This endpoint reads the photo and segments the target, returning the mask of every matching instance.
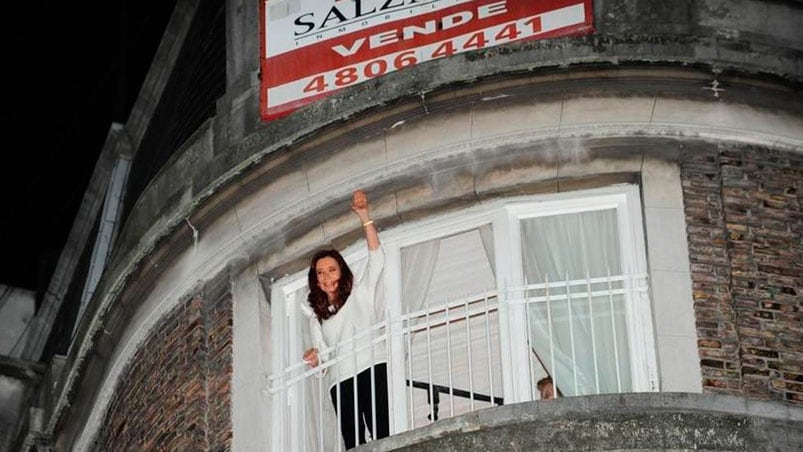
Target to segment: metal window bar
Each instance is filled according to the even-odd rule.
[[[430,356],[434,346],[430,340],[429,347],[422,352],[420,348],[416,351],[410,339],[415,334],[429,331],[430,338],[435,337],[433,332],[437,329],[441,330],[441,341],[445,335],[446,346],[439,345],[441,354],[445,350],[445,359],[438,359],[438,363],[448,362],[444,378],[450,379],[447,385],[439,385],[444,387],[458,389],[453,379],[453,375],[456,368],[454,364],[454,342],[452,337],[453,327],[458,322],[481,318],[497,311],[496,306],[491,307],[490,300],[496,298],[495,292],[490,291],[474,297],[454,302],[447,302],[442,305],[407,314],[406,319],[412,327],[406,331],[408,351],[415,358],[416,353],[428,355],[423,359],[434,359],[434,355]],[[459,395],[467,395],[469,399],[481,400],[489,402],[497,398],[485,395],[478,397],[481,393],[477,389],[473,371],[469,377],[474,379],[473,388],[463,389],[457,393],[449,394],[450,409],[449,416],[455,416],[454,400],[463,398]],[[433,385],[433,391],[425,391],[426,401],[429,405],[434,401],[436,406],[429,406],[426,418],[432,423],[433,413],[436,419],[440,416],[434,413],[439,400],[439,393]],[[471,363],[478,362],[473,355],[473,351],[483,349],[490,355],[490,360],[498,359],[498,353],[493,353],[494,344],[490,342],[491,336],[490,332],[482,336],[487,342],[484,347],[471,349],[467,348],[467,352],[472,352]],[[413,405],[416,401],[410,389],[408,396],[410,410],[411,427],[416,428],[419,418],[414,414],[419,411]],[[473,340],[476,328],[482,328],[481,324],[474,322],[469,328],[469,340]],[[409,377],[413,375],[411,359],[407,361],[407,369]],[[425,379],[434,383],[434,379],[429,376],[434,373],[435,365],[432,372],[428,370]],[[494,375],[490,374],[487,380],[489,389],[496,390],[490,386]],[[490,330],[491,322],[489,318],[485,323]],[[421,380],[420,378],[407,378],[414,381]],[[467,366],[464,362],[461,367],[466,370]],[[492,366],[488,366],[498,370],[499,366]],[[468,303],[469,309],[465,310]]]
[[[455,413],[454,404],[454,386],[453,381],[454,369],[451,350],[452,349],[451,336],[451,329],[450,320],[448,298],[445,308],[445,321],[447,348],[446,347],[447,355],[448,373],[449,393],[450,413],[450,417],[453,417]]]
[[[500,405],[504,403],[502,398],[493,396],[493,373],[489,371],[489,391],[491,395],[481,393],[476,390],[471,365],[465,365],[469,370],[469,390],[456,388],[452,377],[454,369],[452,351],[451,326],[453,321],[466,321],[467,345],[467,360],[472,363],[476,361],[473,354],[471,344],[473,326],[468,324],[471,318],[481,317],[484,321],[485,331],[484,337],[489,370],[493,368],[494,353],[491,338],[490,313],[498,310],[490,307],[489,300],[496,297],[494,292],[487,292],[478,297],[466,297],[462,300],[454,303],[447,302],[439,307],[432,308],[428,303],[427,309],[407,315],[411,325],[415,318],[423,317],[425,324],[416,323],[416,326],[408,330],[408,348],[410,343],[409,338],[419,332],[426,332],[427,382],[408,378],[406,382],[411,389],[422,389],[426,391],[426,399],[429,405],[427,418],[432,422],[439,419],[440,394],[448,394],[450,398],[450,416],[454,416],[454,397],[467,398],[470,402],[479,401]],[[448,385],[442,385],[434,383],[433,349],[432,340],[433,331],[436,327],[445,329],[447,373]],[[455,307],[462,308],[462,315],[453,315]],[[431,320],[438,314],[444,314],[441,320]],[[480,308],[473,309],[469,306],[481,304]],[[408,360],[408,370],[412,364]],[[414,422],[416,416],[411,416]],[[472,410],[477,408],[473,405]]]
[[[491,340],[490,317],[490,313],[488,303],[488,298],[486,295],[483,299],[483,303],[485,326],[485,335],[487,358],[489,381],[489,391],[491,400],[495,400],[494,395],[493,363]],[[450,386],[452,385],[451,378],[450,380]],[[502,403],[497,404],[502,406]],[[450,375],[451,373],[451,367],[450,369]]]
[[[435,394],[432,387],[433,383],[432,358],[431,335],[431,326],[430,313],[431,309],[430,302],[427,298],[427,308],[425,316],[426,322],[427,359],[427,370],[429,385],[428,391],[429,399],[429,407],[430,411],[429,418],[432,422],[436,420],[436,415],[434,408],[436,405],[435,399],[436,393]]]
[[[612,331],[616,332],[615,309],[613,295],[614,294],[612,285],[613,281],[611,277],[610,268],[607,269],[609,296],[608,294],[609,306],[611,313],[611,317]],[[616,368],[617,388],[617,392],[622,392],[622,386],[619,363],[618,343],[615,339],[613,343],[615,362],[617,363]]]
[[[611,322],[611,336],[617,392],[622,392],[621,360],[618,340],[622,332],[617,330],[616,313],[616,295],[629,296],[646,294],[648,290],[646,274],[612,276],[607,268],[607,276],[591,278],[588,274],[584,280],[567,280],[559,283],[563,288],[558,293],[553,293],[554,284],[547,276],[542,284],[525,284],[526,301],[527,305],[546,304],[548,346],[551,370],[542,362],[542,366],[553,380],[556,396],[561,392],[557,389],[566,382],[559,382],[555,370],[555,321],[553,313],[553,303],[557,301],[566,302],[570,358],[573,363],[577,355],[576,337],[573,327],[579,313],[571,301],[585,298],[589,317],[590,339],[593,362],[593,376],[596,394],[602,392],[600,380],[601,374],[599,368],[599,348],[595,318],[606,313],[598,314],[593,309],[593,301],[608,298]],[[570,370],[572,375],[571,383],[578,394],[578,368],[573,365]],[[532,338],[532,325],[528,315],[527,332]],[[605,289],[595,290],[594,286],[604,285]],[[583,292],[576,290],[583,286]],[[642,301],[647,298],[636,297]],[[530,295],[535,292],[539,295]]]
[[[587,269],[586,276],[588,281],[586,286],[589,315],[589,320],[591,332],[592,346],[592,353],[594,369],[595,385],[596,393],[600,394],[600,389],[597,353],[595,327],[593,308],[593,298],[590,294],[592,293],[590,279],[590,273]],[[615,335],[615,330],[613,332]]]
[[[576,348],[574,338],[575,338],[574,329],[574,323],[572,307],[571,287],[569,283],[568,272],[565,276],[565,287],[567,300],[568,316],[569,333],[571,349],[571,358],[573,363],[576,362]],[[578,393],[578,386],[576,366],[573,366],[572,371],[573,382],[575,393]]]
[[[474,391],[473,366],[471,340],[471,331],[469,317],[467,317],[465,322],[466,338],[466,345],[468,364],[469,390],[471,394],[470,400],[470,411],[475,411],[475,402],[473,397]],[[469,301],[467,296],[465,299],[465,311],[469,313]]]
[[[537,354],[531,341],[532,334],[531,317],[529,311],[525,308],[525,325],[528,337],[527,336],[528,348],[528,369],[531,376],[535,375],[535,364],[533,361],[533,357],[538,360],[540,364],[549,375],[549,371],[541,360]],[[536,400],[535,395],[538,389],[531,383],[529,386],[529,394],[530,400]],[[525,277],[525,287],[526,285],[526,275]],[[531,380],[535,380],[532,377]]]
[[[412,343],[412,334],[409,333],[412,329],[412,317],[410,316],[409,309],[405,320],[407,324],[407,327],[404,331],[407,341],[406,342],[406,352],[408,371],[407,375],[413,375]],[[409,418],[411,425],[411,429],[415,429],[415,404],[412,391],[408,391],[408,398]]]
[[[553,325],[552,306],[552,301],[549,297],[550,292],[549,289],[549,280],[547,275],[545,279],[545,282],[547,290],[547,296],[546,303],[547,301],[548,323],[549,338],[550,362],[552,367],[553,383],[553,387],[556,393],[559,383],[557,376],[555,360],[555,354]]]
[[[324,403],[325,392],[323,388],[323,378],[317,378],[318,394],[318,445],[320,449],[324,443],[324,429],[322,416],[321,416],[324,411]]]

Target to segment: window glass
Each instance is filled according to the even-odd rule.
[[[530,349],[545,372],[553,377],[559,391],[564,395],[575,395],[630,391],[631,387],[625,307],[625,296],[621,290],[624,285],[616,208],[531,218],[521,221],[522,241],[521,256],[525,277],[531,289],[527,291]]]

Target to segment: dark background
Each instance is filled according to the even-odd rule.
[[[10,2],[3,6],[3,100],[4,148],[0,157],[0,254],[0,283],[42,292],[46,289],[79,207],[84,193],[112,122],[125,123],[152,61],[177,0],[161,0],[153,2],[111,1],[104,2]]]

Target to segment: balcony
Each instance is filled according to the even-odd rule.
[[[557,398],[656,391],[658,386],[650,360],[642,357],[644,352],[631,324],[638,321],[631,314],[634,305],[648,303],[646,275],[610,275],[601,277],[529,284],[501,292],[491,291],[426,306],[419,310],[398,315],[368,331],[360,332],[350,341],[319,352],[324,360],[318,367],[310,368],[302,361],[300,351],[285,347],[277,352],[284,367],[267,378],[267,389],[273,410],[271,435],[273,450],[344,450],[337,426],[340,421],[329,398],[329,382],[341,381],[354,375],[331,375],[342,368],[357,368],[357,356],[371,356],[382,351],[387,354],[391,436],[432,428],[478,413],[542,399],[538,381],[551,381],[554,394]],[[304,334],[289,327],[290,334]]]
[[[554,400],[526,402],[480,410],[440,421],[424,427],[397,434],[353,449],[362,452],[378,452],[408,450],[435,450],[441,452],[500,451],[638,450],[645,451],[689,450],[726,451],[746,450],[759,451],[785,451],[800,450],[803,445],[803,410],[775,401],[751,400],[738,396],[721,394],[671,393],[652,392],[592,395],[560,398]]]

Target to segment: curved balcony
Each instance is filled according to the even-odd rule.
[[[285,349],[282,353],[293,363],[268,377],[268,392],[273,401],[271,438],[274,450],[344,450],[323,381],[340,360],[353,360],[357,354],[372,353],[373,347],[386,347],[389,353],[391,436],[359,446],[358,451],[417,450],[461,451],[472,450],[688,450],[791,450],[803,441],[803,411],[787,405],[720,394],[662,392],[651,382],[638,382],[644,364],[633,361],[634,345],[616,335],[628,333],[626,328],[616,328],[615,321],[623,316],[627,305],[645,297],[648,287],[644,275],[622,275],[580,280],[533,284],[505,291],[501,296],[494,291],[406,313],[357,336],[355,340],[320,352],[337,357],[311,369]],[[523,312],[529,359],[524,362],[505,362],[506,354],[500,347],[500,332],[514,332]],[[506,385],[518,374],[528,380],[528,391],[520,395]],[[544,375],[554,380],[554,396],[538,391]],[[609,339],[593,329],[612,324]],[[592,362],[579,362],[581,348],[591,353],[581,355]],[[600,364],[613,356],[613,367]],[[615,344],[626,344],[620,351]]]
[[[798,450],[803,441],[802,414],[800,410],[781,403],[757,400],[722,394],[662,393],[623,393],[560,398],[554,400],[526,402],[476,411],[364,445],[353,450],[362,452],[371,451],[436,450],[441,452],[517,450],[536,451],[579,450],[638,450],[642,451],[689,450],[729,451],[737,450],[778,451]]]
[[[653,361],[643,358],[642,343],[628,317],[637,305],[647,302],[648,285],[645,275],[612,275],[609,270],[607,276],[553,282],[547,281],[504,290],[501,294],[494,290],[456,300],[447,300],[441,303],[428,302],[420,309],[395,316],[392,307],[385,308],[387,320],[367,331],[357,332],[352,340],[318,351],[323,363],[311,369],[301,358],[301,350],[308,346],[290,338],[310,334],[302,328],[311,312],[291,297],[284,316],[286,325],[278,330],[288,335],[277,347],[274,371],[267,379],[267,391],[272,401],[272,443],[274,450],[343,450],[343,445],[338,441],[341,409],[333,410],[328,391],[333,382],[342,381],[355,375],[342,375],[343,369],[356,369],[359,357],[387,355],[391,433],[412,432],[423,427],[430,428],[445,418],[454,421],[482,410],[536,400],[604,394],[619,394],[658,390]]]

